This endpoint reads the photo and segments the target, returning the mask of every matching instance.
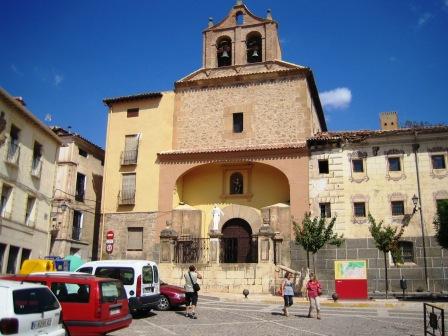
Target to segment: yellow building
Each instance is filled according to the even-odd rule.
[[[312,72],[309,68],[282,61],[276,22],[268,11],[267,18],[257,17],[238,1],[227,17],[217,24],[210,22],[203,34],[203,67],[176,82],[174,92],[157,92],[104,99],[109,108],[107,133],[102,214],[102,258],[148,258],[161,263],[164,280],[179,282],[182,269],[190,263],[200,264],[206,279],[204,286],[225,291],[239,291],[248,286],[254,291],[267,292],[273,288],[276,274],[275,264],[291,265],[290,246],[293,234],[291,216],[300,220],[308,209],[308,151],[305,140],[320,131],[327,130]]]
[[[50,239],[50,222],[51,204],[55,180],[56,160],[60,143],[58,137],[26,108],[24,102],[13,97],[0,87],[0,180],[1,186],[0,217],[0,273],[15,273],[20,267],[22,261],[28,258],[42,258],[48,255]]]

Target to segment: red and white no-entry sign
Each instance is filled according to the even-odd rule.
[[[110,254],[113,252],[114,238],[114,233],[112,230],[108,230],[106,234],[106,253]]]

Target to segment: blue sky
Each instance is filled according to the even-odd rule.
[[[201,67],[202,33],[210,16],[217,22],[226,16],[236,1],[124,0],[79,0],[75,1],[47,0],[0,0],[0,85],[13,95],[23,97],[31,111],[43,120],[48,113],[53,117],[49,124],[68,127],[101,146],[105,143],[107,109],[102,102],[102,98],[152,91],[173,90],[173,82]],[[255,15],[265,17],[268,7],[272,10],[273,18],[278,21],[283,55],[283,60],[311,67],[325,105],[324,109],[329,130],[378,129],[379,113],[383,111],[398,111],[400,123],[408,120],[435,123],[448,123],[448,0],[313,0],[247,0],[243,1]]]

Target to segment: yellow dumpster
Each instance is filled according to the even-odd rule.
[[[26,259],[22,264],[19,274],[28,274],[38,272],[44,272],[55,271],[55,264],[53,260],[41,259]]]

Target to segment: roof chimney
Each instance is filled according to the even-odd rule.
[[[399,128],[398,121],[398,116],[397,112],[381,112],[380,115],[380,129],[383,130],[396,130]]]
[[[21,103],[23,106],[26,106],[26,104],[23,98],[24,97],[19,96],[18,97],[14,97],[14,99]]]

